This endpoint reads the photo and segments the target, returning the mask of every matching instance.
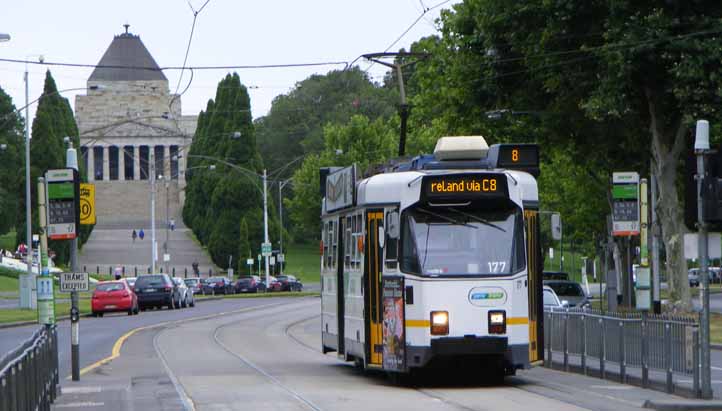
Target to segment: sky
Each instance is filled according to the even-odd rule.
[[[203,9],[198,12],[189,51],[187,66],[223,66],[336,62],[351,62],[362,54],[407,48],[419,38],[437,33],[435,21],[442,9],[451,7],[461,0],[209,0]],[[115,35],[124,32],[123,24],[130,24],[129,32],[138,35],[161,67],[182,66],[193,22],[194,11],[200,10],[207,0],[77,0],[67,1],[45,0],[6,1],[0,16],[0,32],[11,35],[11,41],[0,43],[0,58],[38,61],[41,55],[45,62],[97,64]],[[256,119],[269,111],[274,97],[289,92],[296,83],[315,73],[323,74],[333,69],[342,69],[344,64],[315,67],[237,70],[243,83],[249,88],[253,115]],[[27,66],[29,74],[29,102],[40,96],[46,69],[50,69],[59,89],[84,88],[93,68],[52,67],[32,64]],[[216,85],[229,70],[196,70],[189,88],[182,97],[183,114],[198,114],[214,96]],[[26,68],[24,63],[0,62],[0,86],[11,96],[16,107],[25,106],[23,74]],[[185,70],[179,86],[180,70],[165,71],[171,92],[188,86],[189,72]],[[377,64],[370,67],[368,72],[374,80],[381,81],[386,68]],[[62,92],[74,107],[75,94],[85,94],[85,90]],[[419,18],[419,20],[394,46],[390,45]],[[366,70],[370,64],[360,58],[355,64]],[[29,117],[35,116],[33,103]]]

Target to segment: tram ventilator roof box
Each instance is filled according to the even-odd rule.
[[[483,136],[450,136],[448,137],[442,137],[438,140],[434,150],[434,155],[436,159],[441,161],[452,160],[477,160],[485,158],[489,150],[489,146]]]

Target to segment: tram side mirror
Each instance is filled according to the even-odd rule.
[[[381,226],[379,226],[378,229],[378,242],[380,247],[383,248],[385,243],[385,235],[384,228]]]
[[[390,239],[398,239],[400,235],[399,215],[398,211],[394,211],[387,214],[387,227],[388,235]]]

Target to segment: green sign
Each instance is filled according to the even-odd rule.
[[[638,188],[636,184],[626,184],[624,185],[614,185],[612,191],[612,195],[614,199],[638,199]]]
[[[75,186],[71,181],[66,183],[58,183],[52,184],[48,186],[48,199],[70,199],[74,198],[75,190]]]
[[[272,252],[272,248],[271,243],[262,243],[262,255],[265,256],[271,256]]]
[[[49,325],[55,324],[56,320],[55,315],[55,303],[54,296],[53,277],[42,276],[37,278],[37,301],[38,323]]]

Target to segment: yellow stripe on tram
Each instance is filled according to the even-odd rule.
[[[509,317],[511,318],[507,318],[507,325],[525,325],[529,323],[529,319],[526,317]]]

